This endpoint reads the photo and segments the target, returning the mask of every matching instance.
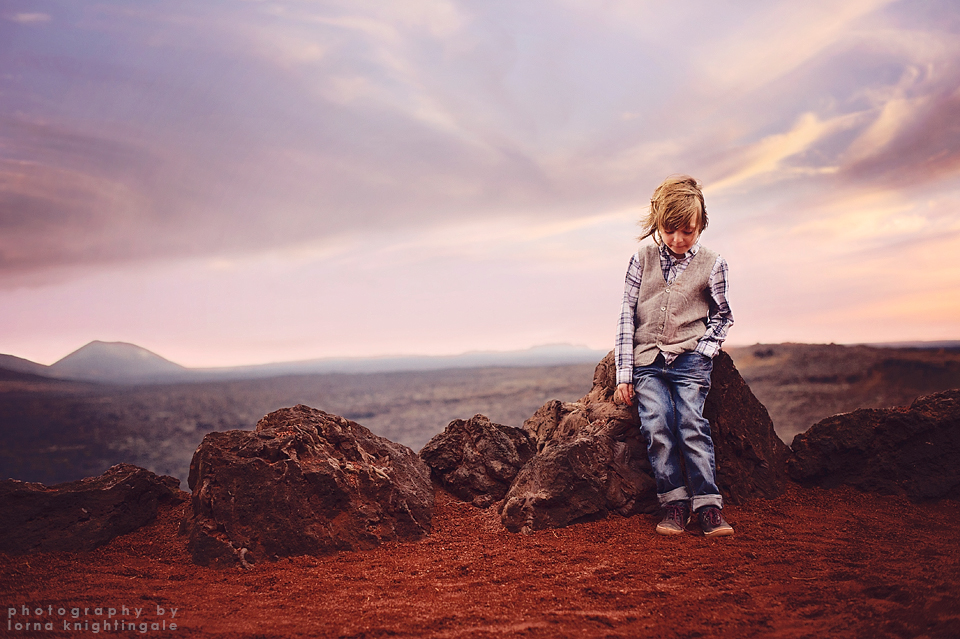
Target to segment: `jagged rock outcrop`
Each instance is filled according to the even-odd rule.
[[[441,484],[454,495],[479,507],[485,508],[502,499],[520,469],[534,454],[535,448],[528,434],[520,429],[491,422],[486,416],[478,414],[468,420],[454,420],[444,430],[429,441],[419,454]]]
[[[191,463],[189,485],[192,490],[192,512],[181,525],[181,533],[189,535],[189,547],[195,562],[204,565],[226,566],[279,557],[372,548],[387,540],[414,540],[430,531],[434,498],[429,468],[408,448],[377,436],[358,423],[302,405],[273,412],[259,421],[255,431],[212,432],[204,438]]]
[[[657,510],[655,485],[635,410],[612,401],[617,382],[612,351],[596,367],[592,391],[575,403],[549,402],[523,424],[537,445],[538,452],[519,473],[502,504],[501,515],[504,524],[510,531],[531,530],[562,526],[614,512],[624,515]],[[784,463],[790,451],[776,435],[769,415],[740,376],[727,353],[722,352],[715,357],[711,389],[704,411],[712,426],[719,485],[729,503],[739,503],[750,497],[775,497],[783,492],[786,480]]]
[[[99,476],[48,486],[43,484],[10,480],[0,481],[0,511],[3,521],[0,531],[0,552],[15,554],[38,552],[75,552],[91,550],[153,521],[161,502],[182,502],[187,496],[179,488],[179,480],[173,477],[157,475],[145,469],[129,464],[117,464]]]
[[[790,456],[790,449],[777,435],[767,410],[755,396],[737,370],[729,355],[722,351],[715,358],[710,390],[704,406],[704,415],[711,424],[711,435],[714,442],[717,470],[717,480],[726,501],[733,504],[743,503],[747,499],[758,497],[772,499],[782,494],[787,483],[786,463]]]
[[[960,492],[960,388],[917,398],[909,407],[882,409],[862,409],[824,419],[795,437],[792,446],[794,455],[787,465],[790,476],[803,485],[830,488],[843,484],[854,486],[864,491],[905,495],[914,501],[942,498],[958,499]]]

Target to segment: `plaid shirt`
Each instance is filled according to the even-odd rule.
[[[617,383],[633,383],[635,314],[643,273],[643,265],[637,252],[631,257],[626,275],[625,286],[615,351],[615,360],[617,368]],[[735,321],[727,298],[728,288],[728,267],[726,262],[719,254],[709,277],[710,311],[705,332],[694,350],[712,359],[718,353],[730,327]],[[700,249],[699,242],[680,259],[675,259],[664,245],[660,247],[660,259],[663,278],[670,285],[686,268]],[[676,355],[664,353],[669,363]]]

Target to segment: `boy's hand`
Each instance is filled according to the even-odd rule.
[[[615,393],[615,398],[629,406],[632,406],[633,401],[634,389],[631,384],[623,383],[617,385]]]

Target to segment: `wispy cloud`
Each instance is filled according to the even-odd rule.
[[[16,13],[7,17],[8,20],[23,24],[50,22],[51,19],[51,15],[44,13]]]
[[[827,137],[849,128],[857,118],[842,116],[829,121],[822,121],[813,113],[805,113],[789,131],[769,135],[742,149],[736,149],[729,152],[726,161],[732,168],[732,173],[711,183],[711,188],[716,191],[721,191],[727,188],[743,187],[748,181],[755,184],[766,176],[774,176],[778,179],[790,178],[800,174],[832,173],[837,171],[837,167],[828,165],[810,166],[789,166],[786,161],[808,151]]]

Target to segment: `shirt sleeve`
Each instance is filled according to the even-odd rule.
[[[718,255],[709,280],[710,304],[710,311],[705,332],[699,341],[695,351],[712,358],[718,353],[730,327],[734,322],[733,314],[728,299],[728,267],[726,261]]]
[[[617,370],[617,383],[632,383],[634,359],[633,355],[635,326],[635,313],[643,272],[642,263],[639,259],[638,254],[634,254],[631,258],[626,274],[624,291],[615,350],[615,362]]]

